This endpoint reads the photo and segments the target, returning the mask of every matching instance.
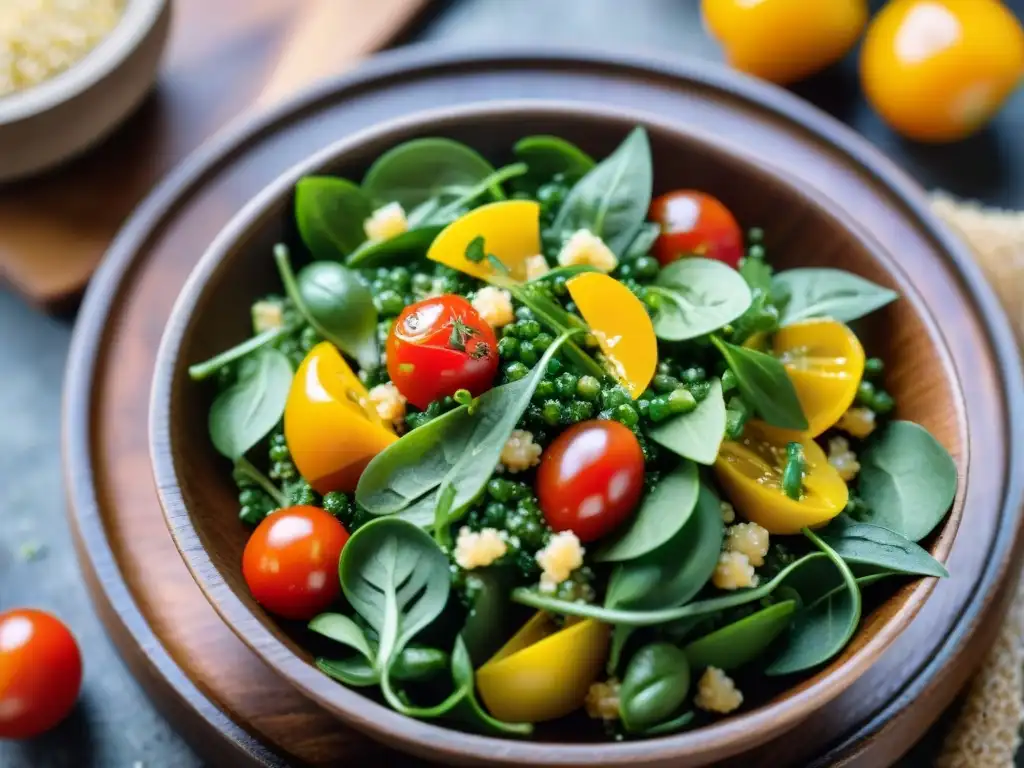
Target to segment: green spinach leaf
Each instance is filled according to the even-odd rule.
[[[669,472],[665,474],[651,492],[646,495],[628,525],[597,551],[594,559],[598,562],[620,562],[633,560],[661,547],[686,525],[697,503],[700,487],[696,464],[684,460]]]
[[[575,181],[591,170],[595,165],[595,161],[576,146],[564,139],[549,135],[536,135],[524,137],[513,146],[514,155],[529,167],[528,178],[536,185],[548,182],[557,174],[563,174],[569,181]]]
[[[620,689],[620,714],[623,725],[630,732],[641,732],[670,720],[685,702],[690,689],[690,665],[683,651],[669,643],[653,643],[638,650],[629,662]]]
[[[745,401],[754,408],[768,424],[786,429],[805,430],[808,424],[794,387],[782,363],[771,355],[731,344],[713,336],[712,341],[719,349],[736,378],[738,388]]]
[[[293,376],[291,365],[283,353],[271,347],[263,347],[252,353],[239,368],[237,381],[218,395],[211,405],[208,420],[209,433],[214,446],[220,453],[233,461],[238,461],[279,423],[283,415]]]
[[[516,163],[496,170],[478,183],[450,201],[431,210],[425,206],[421,206],[409,216],[410,224],[419,227],[435,225],[446,225],[455,220],[480,197],[488,193],[495,197],[495,192],[503,190],[501,185],[510,180],[523,175],[527,172],[527,166],[522,163]],[[503,191],[499,197],[504,197]]]
[[[698,669],[713,666],[726,671],[740,667],[752,661],[762,654],[789,626],[797,605],[794,600],[787,600],[775,604],[723,627],[687,644],[683,649],[693,668]]]
[[[854,522],[841,515],[819,533],[822,539],[846,562],[879,567],[893,572],[943,578],[949,575],[945,567],[926,550],[900,534],[880,526]]]
[[[798,268],[780,272],[773,278],[773,289],[790,295],[781,318],[781,325],[788,325],[801,320],[814,317],[829,317],[846,323],[864,316],[882,307],[898,298],[898,294],[890,289],[884,288],[851,273],[831,268]]]
[[[661,232],[660,225],[646,221],[642,226],[634,239],[627,249],[623,258],[627,261],[633,260],[649,254]]]
[[[310,630],[351,648],[355,650],[367,660],[372,660],[375,654],[361,627],[348,616],[336,613],[325,613],[317,616],[307,624]]]
[[[437,235],[444,229],[444,225],[431,225],[414,228],[386,240],[364,242],[361,246],[349,255],[346,262],[349,267],[358,268],[377,267],[395,261],[425,256]]]
[[[612,154],[598,164],[573,186],[554,221],[553,230],[565,238],[578,230],[586,229],[599,236],[617,256],[621,256],[633,241],[645,222],[652,195],[653,169],[650,147],[646,131],[638,126]]]
[[[703,336],[719,329],[740,317],[751,306],[752,298],[750,288],[738,272],[719,261],[693,257],[677,260],[661,270],[653,286],[647,287],[662,299],[653,320],[655,332],[659,338],[671,341],[681,341]]]
[[[860,521],[888,528],[915,542],[927,536],[945,517],[954,499],[957,485],[957,471],[955,463],[943,446],[920,425],[906,421],[893,421],[872,438],[860,455],[859,493],[868,506],[870,512]]]
[[[657,443],[678,455],[704,465],[714,465],[725,434],[727,419],[726,407],[720,379],[713,378],[707,395],[692,412],[673,417],[649,427],[648,436]]]
[[[364,223],[373,212],[370,201],[358,186],[342,178],[319,176],[310,176],[298,180],[295,193],[295,215],[301,239],[316,259],[337,260],[357,249],[366,239]]]

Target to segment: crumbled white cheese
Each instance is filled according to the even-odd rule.
[[[749,587],[757,587],[759,580],[747,555],[741,552],[725,551],[720,554],[718,562],[712,575],[712,582],[715,587],[724,590],[734,590]]]
[[[703,710],[723,714],[729,713],[740,707],[743,701],[743,695],[736,686],[733,680],[720,669],[715,667],[708,667],[698,682],[698,691],[694,699],[694,705]]]
[[[262,300],[255,303],[252,307],[251,312],[254,332],[258,334],[266,331],[280,328],[284,323],[282,306],[279,302]]]
[[[576,535],[570,531],[563,531],[554,535],[542,549],[536,553],[535,558],[542,570],[540,585],[542,591],[551,592],[562,582],[569,578],[572,572],[583,565],[583,556],[585,551]]]
[[[755,522],[748,522],[730,526],[727,530],[725,541],[725,551],[736,552],[746,555],[751,565],[757,567],[764,564],[764,560],[769,548],[769,531]]]
[[[734,506],[730,503],[723,500],[720,504],[720,509],[723,522],[727,524],[731,524],[735,521],[736,517]]]
[[[841,417],[835,426],[856,438],[863,439],[869,436],[874,430],[876,426],[876,413],[870,409],[862,407],[848,409]]]
[[[499,328],[512,323],[515,319],[511,297],[509,291],[491,286],[485,286],[476,292],[471,304],[485,322],[493,328]]]
[[[855,478],[861,467],[855,452],[850,449],[848,439],[838,436],[830,439],[828,458],[829,463],[839,474],[844,481],[849,482]]]
[[[590,718],[608,721],[613,721],[620,719],[620,683],[615,677],[603,682],[595,682],[590,686],[584,702],[585,710]]]
[[[516,429],[511,434],[502,450],[500,457],[501,466],[511,473],[515,473],[526,470],[539,464],[542,451],[541,446],[534,442],[532,432]]]
[[[395,424],[404,419],[406,410],[406,399],[392,382],[388,382],[376,386],[369,390],[369,399],[379,418],[383,421]]]
[[[571,235],[562,248],[558,257],[559,264],[565,266],[588,265],[606,273],[613,271],[618,263],[616,256],[605,243],[602,239],[588,230],[582,229]]]
[[[462,568],[467,570],[483,567],[487,567],[506,554],[507,550],[507,544],[499,531],[493,528],[485,528],[478,532],[473,532],[467,527],[461,527],[456,542],[454,556],[456,563]]]
[[[364,231],[369,241],[384,241],[402,234],[408,230],[408,224],[405,211],[399,203],[393,202],[374,210],[370,218],[364,220]]]
[[[525,275],[527,280],[534,280],[544,276],[551,270],[546,259],[542,254],[537,254],[526,259],[525,264]]]

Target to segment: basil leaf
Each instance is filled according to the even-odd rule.
[[[275,348],[263,347],[249,355],[240,367],[236,382],[217,396],[209,411],[208,424],[211,441],[218,452],[233,461],[238,461],[261,440],[266,437],[281,420],[293,378],[292,368],[286,356]]]
[[[849,322],[864,316],[899,298],[897,293],[851,273],[831,268],[799,268],[784,271],[775,275],[772,285],[773,290],[784,291],[790,296],[781,317],[781,325],[789,325],[800,320],[815,317],[829,317],[842,322]]]
[[[726,408],[720,379],[713,378],[707,395],[692,412],[673,417],[650,427],[647,435],[657,443],[678,455],[704,465],[713,465],[717,458],[718,452],[725,434],[727,418]]]
[[[431,225],[429,226],[419,226],[389,239],[377,241],[367,241],[348,256],[346,263],[349,267],[356,268],[376,267],[400,259],[408,259],[425,256],[430,246],[439,233],[444,229],[444,225]]]
[[[598,562],[622,562],[640,557],[662,546],[686,525],[697,503],[700,487],[696,465],[688,461],[682,461],[661,479],[652,491],[646,495],[630,522],[611,540],[598,550],[594,558]]]
[[[929,534],[945,517],[954,499],[957,485],[957,468],[952,458],[942,445],[920,425],[906,421],[892,421],[871,439],[859,457],[861,467],[858,491],[870,510],[860,521],[890,529],[913,541],[919,541]]]
[[[752,294],[745,280],[737,271],[719,261],[693,257],[676,260],[661,270],[654,285],[647,287],[662,299],[653,320],[655,332],[659,338],[672,341],[682,341],[705,335],[719,329],[737,319],[751,306]]]
[[[646,131],[641,127],[636,127],[615,151],[586,174],[569,192],[553,223],[553,230],[564,238],[581,229],[586,229],[600,237],[617,256],[621,256],[633,241],[646,219],[652,196],[653,171],[650,147]]]
[[[485,732],[504,735],[529,736],[534,731],[531,723],[509,723],[491,716],[480,704],[475,692],[475,678],[472,660],[464,640],[460,634],[456,639],[451,659],[452,677],[457,687],[467,693],[450,713],[453,718],[466,722]]]
[[[409,211],[433,198],[439,198],[443,202],[449,202],[465,193],[494,172],[494,168],[476,151],[461,143],[443,138],[422,138],[400,144],[379,157],[368,170],[362,184],[363,192],[378,204],[397,202]]]
[[[653,643],[640,649],[629,662],[619,692],[621,720],[627,731],[636,733],[658,725],[670,719],[686,701],[690,686],[690,665],[684,652],[669,643]]]
[[[595,162],[591,157],[567,140],[551,135],[526,136],[513,146],[514,155],[529,167],[528,178],[536,185],[551,181],[556,174],[563,174],[568,180],[575,181],[595,167]]]
[[[861,614],[861,593],[855,578],[849,567],[833,549],[813,532],[804,527],[803,532],[831,561],[841,576],[844,586],[841,591],[829,593],[813,602],[808,601],[801,592],[806,606],[795,615],[792,628],[781,651],[764,670],[767,676],[785,675],[806,670],[820,665],[841,652],[855,632],[859,623]]]
[[[308,629],[337,642],[346,645],[360,653],[365,659],[372,659],[374,654],[362,628],[349,617],[339,613],[325,613],[317,616],[309,622]]]
[[[295,216],[301,239],[316,259],[337,260],[358,248],[366,238],[363,223],[373,214],[370,201],[358,186],[342,178],[319,176],[311,176],[300,179],[295,189]]]
[[[638,610],[599,606],[571,600],[565,600],[525,588],[516,588],[510,597],[514,602],[558,614],[595,619],[609,624],[636,627],[646,627],[660,625],[693,617],[707,616],[734,607],[758,601],[770,595],[794,573],[825,557],[821,552],[814,552],[803,557],[784,568],[772,579],[754,588],[738,590],[732,593],[672,607],[650,610]]]
[[[336,262],[318,261],[305,266],[297,276],[293,273],[287,248],[279,244],[275,249],[275,258],[286,292],[302,315],[318,333],[355,359],[363,368],[379,365],[380,359],[377,343],[377,313],[370,290],[354,272]]]
[[[696,505],[685,524],[667,541],[655,550],[635,559],[622,563],[613,571],[609,581],[605,602],[607,608],[660,609],[684,604],[698,594],[711,577],[716,565],[724,536],[724,531],[719,498],[707,485],[700,484]]]
[[[880,526],[854,522],[840,516],[820,532],[821,537],[846,562],[873,566],[900,573],[943,578],[949,575],[945,567],[923,548],[900,534]]]
[[[789,626],[797,604],[791,599],[770,606],[723,627],[687,644],[683,649],[693,668],[698,669],[713,666],[726,671],[740,667],[752,661],[762,654]]]
[[[648,255],[661,233],[660,225],[648,222],[643,224],[636,236],[627,249],[623,259],[629,261],[644,256]]]
[[[805,430],[808,425],[794,387],[782,363],[774,357],[765,353],[731,344],[713,336],[712,341],[719,349],[736,378],[738,387],[746,403],[753,407],[768,424],[786,429]]]

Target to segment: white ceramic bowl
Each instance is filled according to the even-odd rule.
[[[0,183],[27,176],[56,165],[86,150],[108,135],[137,107],[154,83],[169,30],[172,0],[128,0],[123,18],[104,40],[82,60],[54,78],[24,91],[0,98]]]

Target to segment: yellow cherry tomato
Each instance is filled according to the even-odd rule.
[[[284,412],[284,429],[286,441],[299,473],[321,494],[331,491],[353,492],[360,475],[371,459],[398,438],[378,416],[365,388],[334,346],[323,341],[311,350],[301,364],[293,380]]]
[[[741,516],[764,527],[772,534],[796,534],[804,527],[815,527],[826,523],[842,512],[848,502],[848,487],[836,470],[829,463],[823,450],[811,438],[800,439],[806,463],[802,498],[793,500],[782,491],[781,482],[786,463],[786,441],[779,441],[771,430],[758,423],[749,423],[739,441],[724,441],[715,464],[715,474],[728,499]]]
[[[772,352],[784,365],[795,390],[809,425],[805,433],[809,437],[817,437],[836,424],[853,402],[864,371],[865,355],[862,345],[852,330],[843,323],[827,318],[816,318],[797,322],[780,329],[772,339]],[[797,433],[771,428],[781,439],[797,439]],[[755,337],[746,343],[757,346],[763,343],[763,337]]]
[[[728,61],[734,68],[776,83],[785,84],[799,80],[837,61],[853,46],[868,18],[868,0],[703,0],[702,7],[704,20],[709,30],[723,46]]]
[[[643,304],[625,285],[606,274],[588,271],[572,278],[565,284],[582,317],[598,340],[599,346],[611,364],[616,377],[635,399],[646,389],[654,375],[658,361],[657,341],[652,322]]]
[[[905,136],[922,141],[939,142],[961,139],[982,126],[999,108],[1024,75],[1024,30],[1014,14],[998,0],[892,0],[872,21],[862,46],[860,68],[863,89],[869,102],[889,125]]]
[[[485,281],[498,284],[523,282],[526,278],[526,259],[541,253],[539,217],[540,207],[537,202],[526,200],[509,200],[484,205],[469,212],[450,224],[438,234],[427,253],[429,259]],[[475,262],[466,258],[467,247],[478,237],[483,237],[483,248],[486,253],[494,255],[508,270],[509,274],[503,272],[487,259]]]
[[[538,722],[563,717],[582,706],[590,686],[602,673],[608,651],[610,627],[590,619],[582,620],[560,629],[548,614],[539,611],[487,662],[476,673],[477,689],[485,705],[492,715],[507,722]]]

